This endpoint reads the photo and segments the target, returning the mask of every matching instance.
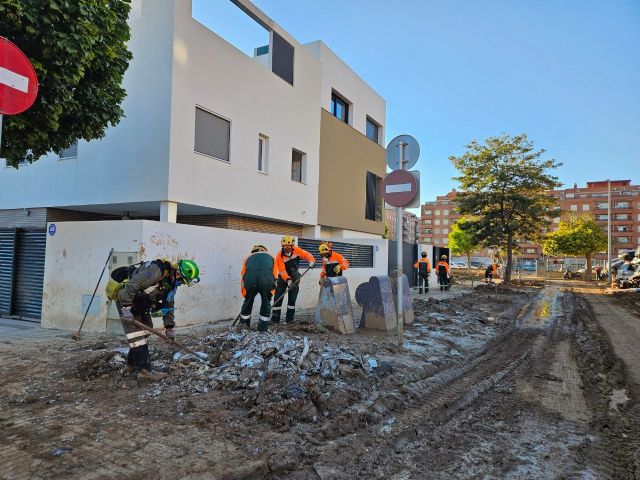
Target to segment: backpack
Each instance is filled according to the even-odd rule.
[[[446,275],[447,273],[446,267],[445,266],[441,264],[442,265],[438,265],[438,271],[439,275]]]
[[[135,271],[141,266],[143,262],[132,265],[119,267],[112,271],[105,290],[106,295],[110,300],[115,301],[117,300],[119,291],[123,288],[125,283],[129,280]]]

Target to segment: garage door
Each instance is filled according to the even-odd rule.
[[[40,320],[41,313],[46,242],[46,232],[42,230],[17,229],[0,230],[0,314],[32,320]]]

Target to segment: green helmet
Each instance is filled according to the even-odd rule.
[[[198,283],[200,279],[199,278],[199,269],[197,265],[193,260],[185,259],[178,261],[178,270],[187,285],[191,285],[193,283]]]

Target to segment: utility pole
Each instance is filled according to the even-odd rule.
[[[397,252],[397,327],[398,345],[403,346],[403,314],[404,310],[402,277],[403,273],[403,233],[402,229],[403,225],[403,207],[397,207],[396,212],[396,230]],[[405,151],[406,141],[398,141],[399,153],[399,170],[404,170],[405,162]]]
[[[612,242],[611,233],[612,235],[611,226],[611,182],[608,178],[608,198],[607,209],[608,213],[607,228],[607,236],[608,240],[607,251],[607,262],[608,282],[611,288],[613,283],[613,279],[611,269],[611,252],[612,248],[611,246]],[[591,268],[589,265],[587,268]]]

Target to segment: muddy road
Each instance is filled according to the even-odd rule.
[[[154,366],[169,373],[161,382],[148,384],[122,374],[122,341],[110,336],[89,337],[77,345],[64,338],[41,341],[0,342],[0,431],[0,478],[41,478],[336,479],[375,478],[396,479],[529,478],[640,479],[640,392],[624,360],[617,356],[603,323],[612,320],[594,308],[588,292],[572,291],[570,285],[557,283],[538,288],[503,289],[496,298],[481,286],[455,298],[415,300],[416,323],[406,328],[406,344],[402,350],[393,345],[394,337],[371,331],[343,337],[307,322],[276,328],[267,336],[210,327],[183,333],[179,339],[207,355],[216,368],[206,368],[154,341]]]

